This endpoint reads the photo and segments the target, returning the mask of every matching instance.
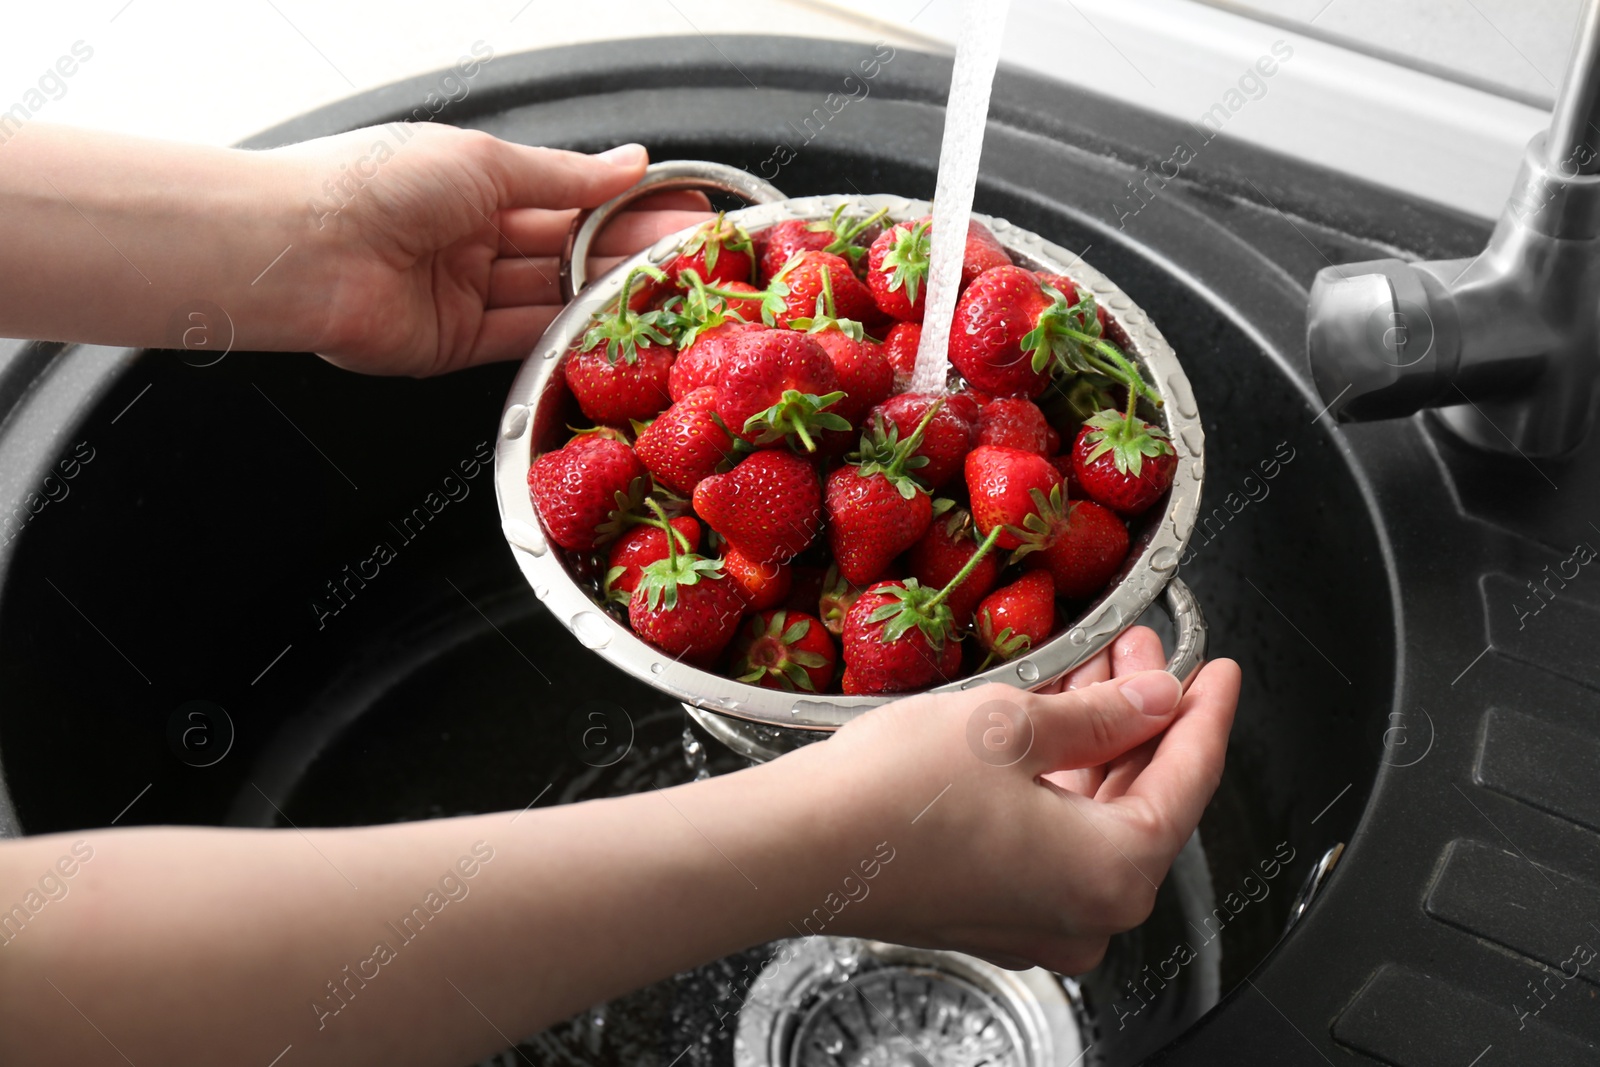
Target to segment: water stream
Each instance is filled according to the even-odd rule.
[[[943,392],[948,374],[948,345],[951,322],[959,289],[966,234],[972,206],[994,76],[997,67],[1009,0],[965,0],[947,105],[934,200],[930,262],[923,327],[910,391],[921,393]]]

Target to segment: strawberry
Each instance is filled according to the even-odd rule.
[[[855,275],[848,261],[835,254],[819,251],[803,251],[790,258],[769,283],[763,295],[763,320],[773,325],[787,326],[791,319],[810,316],[823,292],[824,276],[828,279],[836,305],[838,316],[860,322],[875,322],[881,317],[868,289]]]
[[[1073,469],[1087,496],[1124,516],[1133,516],[1145,512],[1171,486],[1177,460],[1176,454],[1165,431],[1137,417],[1131,403],[1125,415],[1112,410],[1101,411],[1086,421],[1075,442],[1072,451]]]
[[[1026,566],[1032,569],[1044,569],[1051,575],[1058,595],[1071,600],[1087,600],[1104,589],[1121,566],[1129,550],[1129,536],[1123,521],[1111,510],[1091,501],[1075,500],[1066,505],[1064,519],[1056,524],[1054,536],[1041,549],[1026,556]]]
[[[679,493],[692,494],[699,483],[735,454],[734,441],[716,415],[718,390],[709,386],[692,391],[671,406],[639,434],[634,447],[639,459],[659,484]]]
[[[886,429],[882,419],[861,439],[861,449],[852,462],[836,470],[827,478],[825,500],[829,520],[827,535],[840,574],[852,584],[863,585],[879,580],[894,558],[921,539],[932,519],[932,503],[928,493],[911,477],[910,470],[927,464],[925,458],[915,455],[927,427],[943,405],[935,400],[911,435],[902,441],[897,427]]]
[[[789,597],[792,583],[792,566],[787,563],[761,563],[747,557],[737,548],[730,544],[725,550],[722,561],[725,575],[738,587],[749,611],[762,611],[779,606]]]
[[[990,394],[968,387],[952,393],[948,396],[947,405],[973,426],[976,431],[982,411],[994,398]]]
[[[926,426],[916,456],[927,460],[926,464],[914,469],[913,473],[918,480],[931,489],[937,490],[959,475],[966,456],[973,445],[974,427],[948,405],[944,405]],[[891,397],[873,410],[870,419],[874,423],[881,417],[885,424],[894,426],[902,439],[911,435],[927,413],[941,399],[936,395],[903,393]]]
[[[1041,410],[1031,401],[1020,398],[1003,397],[995,399],[981,410],[977,424],[979,444],[1004,446],[1048,456],[1051,430]]]
[[[822,277],[823,290],[817,301],[813,316],[790,319],[791,329],[803,330],[820,344],[830,357],[836,373],[838,386],[846,395],[829,409],[854,426],[863,425],[865,417],[871,409],[890,397],[894,383],[894,375],[880,343],[866,337],[862,325],[856,321],[837,317],[830,277],[826,273]]]
[[[615,539],[622,531],[648,490],[648,472],[631,447],[599,434],[577,436],[560,449],[540,455],[529,468],[528,481],[531,499],[552,541],[571,551],[587,551]]]
[[[676,351],[665,331],[662,312],[633,312],[627,299],[639,274],[661,275],[654,267],[638,267],[627,276],[617,308],[601,315],[585,335],[578,350],[569,354],[563,365],[566,382],[586,417],[600,423],[623,425],[631,420],[651,418],[669,401],[668,380]]]
[[[989,653],[979,670],[984,670],[992,659],[1009,660],[1041,645],[1055,629],[1055,588],[1050,573],[1044,570],[1029,570],[1015,582],[995,590],[981,602],[976,612],[978,642]]]
[[[727,473],[709,476],[699,483],[693,494],[693,508],[700,518],[749,559],[763,563],[785,563],[811,544],[822,522],[822,495],[815,470],[809,462],[781,449],[763,449],[743,459]]]
[[[903,692],[950,680],[959,674],[961,663],[959,638],[947,600],[951,590],[962,584],[993,548],[999,531],[990,534],[964,567],[939,591],[922,585],[915,578],[875,583],[855,601],[846,615],[843,637],[843,653],[846,666],[842,684],[846,694]]]
[[[807,613],[769,610],[750,616],[734,641],[732,674],[738,681],[788,691],[824,692],[832,683],[837,657],[834,643],[820,621]]]
[[[1072,280],[1064,276],[1041,271],[1036,271],[1036,276],[1046,285],[1059,291],[1068,305],[1077,305],[1086,294],[1082,293]],[[1109,325],[1109,320],[1104,306],[1093,300],[1091,295],[1090,301],[1094,309],[1099,331],[1102,335]]]
[[[661,308],[663,322],[680,352],[689,349],[704,334],[726,324],[759,322],[761,305],[758,291],[747,283],[735,281],[721,287],[708,286],[693,269],[686,269],[680,279],[687,287],[687,291],[669,298]]]
[[[932,221],[930,217],[899,223],[884,232],[874,241],[868,254],[867,282],[877,306],[887,315],[902,321],[921,322],[924,312],[926,283],[930,262]],[[986,269],[1011,264],[1011,259],[990,231],[981,223],[969,222],[960,286],[963,290]]]
[[[908,388],[912,378],[921,337],[921,324],[912,322],[897,322],[886,332],[884,344],[885,352],[894,374],[894,392],[903,392]]]
[[[790,219],[776,224],[761,233],[762,245],[759,261],[761,276],[764,281],[770,281],[793,256],[803,251],[823,251],[842,256],[854,264],[867,250],[855,242],[858,237],[877,223],[888,213],[886,208],[858,221],[846,222],[841,218],[850,205],[846,203],[839,206],[829,221]]]
[[[724,576],[720,561],[706,559],[695,553],[679,553],[675,538],[667,538],[668,557],[646,565],[628,604],[629,621],[635,633],[648,643],[674,657],[704,668],[711,666],[737,631],[745,604],[733,583]],[[665,522],[665,515],[657,505],[657,515]]]
[[[1043,392],[1049,380],[1043,368],[1035,369],[1024,341],[1032,336],[1039,318],[1052,304],[1038,278],[1022,267],[1000,266],[981,274],[958,299],[951,326],[949,353],[950,363],[975,387],[997,395],[1036,397]]]
[[[633,527],[615,541],[608,553],[608,567],[603,588],[606,599],[626,606],[641,577],[643,567],[668,556],[667,531],[660,526],[649,522]],[[701,525],[691,516],[682,516],[669,521],[680,552],[688,553],[698,551],[701,537]]]
[[[703,281],[714,285],[735,281],[749,282],[753,278],[754,254],[749,235],[738,225],[727,221],[720,213],[717,218],[707,222],[697,229],[665,269],[667,279],[680,286],[689,287],[682,274],[692,269]]]
[[[922,585],[936,588],[945,586],[963,568],[979,547],[970,513],[947,499],[934,502],[935,517],[925,534],[910,550],[908,555],[909,573]],[[980,561],[965,580],[952,590],[947,599],[956,626],[963,629],[971,622],[978,603],[997,583],[1001,569],[1001,561],[991,553]]]
[[[715,386],[720,382],[721,364],[733,347],[734,341],[741,333],[765,329],[762,325],[728,321],[700,332],[690,344],[680,352],[673,364],[668,379],[668,392],[673,401],[681,400],[690,392],[702,387]]]
[[[718,415],[731,432],[754,444],[769,444],[789,437],[796,439],[809,451],[816,451],[813,431],[821,429],[850,429],[850,423],[826,408],[844,398],[830,357],[814,338],[793,330],[766,329],[743,332],[733,338],[730,349],[719,363]]]
[[[1052,525],[1059,516],[1061,508],[1061,475],[1049,460],[1040,455],[1002,446],[980,445],[965,457],[965,474],[974,520],[980,533],[1001,530],[999,543],[1001,548],[1017,548],[1027,541],[1042,544],[1052,536]]]

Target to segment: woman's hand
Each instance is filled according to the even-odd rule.
[[[428,376],[490,361],[524,358],[560,309],[559,254],[577,209],[597,206],[638,182],[649,160],[642,146],[626,145],[596,156],[509,143],[483,133],[432,124],[362,130],[290,146],[269,154],[298,164],[320,245],[335,270],[316,350],[339,366],[368,373]],[[707,218],[708,202],[698,192],[660,193],[617,217],[597,241],[590,271],[601,271],[662,237]],[[372,149],[378,139],[391,147],[387,154]],[[396,128],[410,136],[399,143]]]
[[[1193,830],[1220,779],[1240,682],[1238,666],[1229,660],[1212,661],[1179,700],[1179,683],[1164,671],[1160,639],[1143,627],[1131,630],[1052,693],[1028,693],[1003,685],[908,699],[861,717],[817,749],[828,750],[832,784],[849,797],[855,825],[838,827],[841,834],[886,842],[894,851],[865,900],[840,914],[852,934],[967,952],[1009,967],[1040,965],[1069,974],[1083,973],[1101,960],[1110,936],[1143,922],[1153,906],[1157,887]]]

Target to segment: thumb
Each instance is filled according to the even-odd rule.
[[[624,145],[596,155],[503,142],[496,164],[508,200],[501,208],[526,207],[553,209],[588,208],[597,206],[636,184],[644,174],[649,161],[646,149],[638,144]]]
[[[1052,695],[1039,694],[1026,705],[1035,735],[1028,757],[1036,773],[1101,765],[1162,732],[1170,723],[1182,696],[1182,684],[1166,670],[1146,670],[1088,687]]]

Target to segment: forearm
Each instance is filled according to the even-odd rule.
[[[747,946],[789,934],[858,861],[871,829],[854,825],[840,804],[821,802],[825,762],[809,757],[685,787],[513,816],[509,813],[363,830],[242,832],[180,829],[105,831],[31,839],[6,846],[5,901],[19,898],[80,837],[95,853],[69,880],[69,894],[43,909],[0,947],[0,1039],[27,1062],[122,1062],[107,1039],[135,1062],[267,1062],[292,1043],[296,1063],[371,1061],[424,1064],[466,1062],[597,1002]]]
[[[205,302],[224,310],[239,348],[302,350],[316,343],[333,281],[329,273],[334,258],[322,249],[334,227],[320,226],[309,205],[314,176],[299,160],[275,154],[166,143],[32,123],[0,152],[0,335],[124,345],[178,347],[189,312]]]

